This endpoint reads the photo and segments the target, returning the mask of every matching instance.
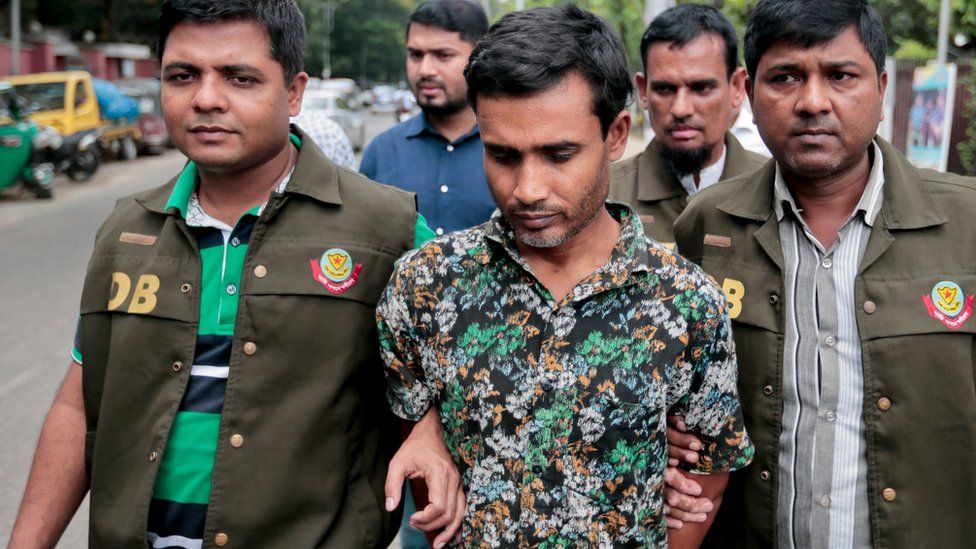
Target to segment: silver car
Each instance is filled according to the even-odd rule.
[[[365,126],[360,116],[351,109],[344,96],[340,92],[333,90],[307,90],[304,96],[302,106],[302,111],[321,111],[341,126],[349,139],[354,151],[359,151],[365,146]]]

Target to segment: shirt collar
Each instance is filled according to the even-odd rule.
[[[447,139],[438,132],[430,123],[425,112],[420,113],[404,122],[406,126],[406,138],[412,138],[419,137],[425,134],[447,141]],[[477,122],[471,130],[453,142],[458,143],[479,135],[480,131]]]
[[[718,182],[721,178],[725,165],[728,148],[723,142],[723,151],[719,160],[711,165],[707,166],[700,170],[699,175],[699,184],[696,188],[694,180],[694,174],[689,173],[679,175],[678,179],[687,192],[689,196],[693,196],[698,192]]]
[[[608,201],[604,204],[608,211],[621,225],[621,233],[607,263],[592,275],[602,281],[594,284],[579,284],[574,290],[574,299],[578,300],[607,288],[625,285],[634,273],[651,271],[648,241],[644,235],[644,230],[638,215],[626,204]],[[473,255],[483,264],[487,264],[492,258],[498,259],[500,253],[504,253],[528,272],[532,272],[531,268],[521,255],[516,244],[514,230],[501,213],[500,209],[496,209],[490,220],[483,226],[485,246]]]
[[[860,198],[851,215],[851,218],[862,212],[865,225],[872,226],[881,208],[882,202],[882,190],[885,182],[883,157],[877,143],[872,141],[869,157],[872,163],[867,184]],[[774,210],[778,221],[782,221],[787,208],[797,215],[801,210],[797,206],[782,176],[779,164],[776,162],[774,185]]]
[[[198,178],[198,171],[195,162],[189,161],[177,179],[172,192],[165,206],[164,210],[168,211],[172,209],[177,210],[182,217],[187,218],[188,213],[191,202],[196,202],[197,208],[196,186]],[[290,172],[276,189],[276,192],[283,192],[295,168]],[[301,149],[301,139],[294,134],[290,134],[290,140],[295,147]]]

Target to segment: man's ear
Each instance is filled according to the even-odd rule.
[[[287,86],[289,114],[290,118],[298,115],[301,110],[303,95],[309,79],[309,75],[303,71],[297,74]]]
[[[647,76],[642,72],[637,72],[634,77],[636,86],[642,105],[646,111],[648,110],[647,85]]]
[[[883,71],[879,77],[879,92],[881,97],[882,103],[881,120],[884,120],[885,116],[884,113],[884,101],[887,87],[888,83],[888,75],[887,71]]]
[[[608,129],[607,136],[605,141],[609,148],[609,160],[614,161],[619,160],[625,152],[628,137],[630,132],[632,120],[631,115],[629,110],[622,110],[615,118]]]
[[[746,88],[747,75],[746,70],[742,67],[738,67],[733,73],[730,79],[730,85],[732,89],[732,107],[737,110],[745,99],[746,93],[745,86]]]

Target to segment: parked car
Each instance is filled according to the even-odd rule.
[[[397,108],[395,95],[398,88],[391,85],[376,85],[372,89],[373,101],[370,107],[370,111],[377,114],[385,114],[394,113]]]
[[[317,89],[338,92],[345,100],[350,109],[355,110],[359,110],[363,105],[360,98],[361,90],[354,80],[349,78],[334,78],[326,80],[320,81]]]
[[[124,94],[135,99],[139,106],[138,124],[142,138],[139,143],[140,152],[147,154],[160,154],[170,143],[168,132],[162,114],[160,94],[160,81],[154,78],[130,78],[114,82]]]
[[[0,190],[20,184],[39,198],[53,198],[52,190],[54,178],[54,165],[43,160],[38,153],[44,147],[45,135],[36,124],[21,117],[22,101],[9,83],[0,82]]]
[[[120,104],[119,114],[128,112],[124,97],[97,97],[94,79],[89,73],[82,71],[60,71],[4,77],[26,101],[25,116],[38,124],[52,127],[65,138],[65,143],[86,142],[92,134],[102,150],[115,152],[123,159],[133,159],[137,154],[141,133],[137,124],[138,108],[133,109],[134,116],[116,115],[115,111],[105,111],[100,102],[111,110]],[[102,89],[110,91],[109,83],[102,81]],[[97,155],[97,149],[91,153]]]
[[[341,126],[349,139],[355,151],[361,150],[365,144],[365,126],[360,116],[351,109],[347,101],[340,93],[333,90],[312,90],[306,92],[303,99],[302,112],[308,111],[321,111]]]

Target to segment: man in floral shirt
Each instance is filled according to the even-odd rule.
[[[467,498],[462,534],[463,546],[513,547],[532,546],[559,547],[697,545],[708,525],[687,525],[668,540],[662,500],[666,459],[665,414],[680,413],[703,443],[700,460],[687,469],[697,475],[706,495],[719,502],[729,471],[746,466],[753,456],[736,393],[736,366],[725,300],[718,286],[697,267],[645,237],[638,217],[625,205],[605,202],[609,186],[609,162],[622,156],[631,122],[626,106],[632,92],[622,47],[608,24],[591,14],[570,5],[515,13],[503,17],[474,50],[466,71],[470,102],[480,118],[489,186],[500,209],[488,223],[434,240],[403,258],[377,310],[392,410],[403,418],[417,421],[433,410],[440,416],[445,442],[460,470]],[[412,451],[409,437],[401,452]]]

